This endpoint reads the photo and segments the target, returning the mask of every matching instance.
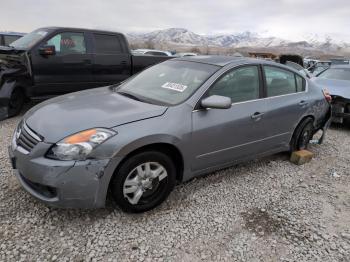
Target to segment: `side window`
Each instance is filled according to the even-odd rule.
[[[233,103],[247,101],[257,99],[259,98],[259,92],[260,84],[259,75],[259,71],[257,66],[247,66],[245,67],[239,68],[229,72],[222,76],[212,87],[209,92],[209,95],[217,95],[229,97],[231,98]]]
[[[64,32],[56,35],[46,42],[46,45],[54,45],[56,50],[57,55],[78,54],[86,54],[86,49],[85,38],[83,33],[68,32]]]
[[[289,71],[275,67],[265,66],[264,68],[266,80],[267,88],[267,96],[270,97],[288,94],[296,93],[296,85],[295,74]]]
[[[305,80],[301,77],[297,75],[295,75],[296,79],[297,88],[297,92],[301,92],[305,91]]]
[[[95,42],[95,52],[98,54],[115,54],[122,53],[122,47],[120,43],[119,39],[117,35],[116,35],[96,34],[94,34]]]

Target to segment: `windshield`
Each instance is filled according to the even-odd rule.
[[[33,46],[39,41],[43,39],[48,33],[48,31],[42,29],[38,29],[26,35],[11,43],[10,46],[16,48],[16,49],[25,50],[29,49]]]
[[[343,80],[350,81],[350,68],[331,68],[321,73],[318,77],[321,78],[328,79]]]
[[[181,61],[167,61],[149,68],[127,81],[118,88],[117,92],[134,98],[139,100],[164,105],[175,105],[184,101],[192,95],[211,75],[219,69],[219,67],[212,65],[193,62]]]

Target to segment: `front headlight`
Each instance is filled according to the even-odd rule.
[[[99,128],[96,128],[83,131],[68,137],[55,144],[49,151],[47,154],[47,157],[59,160],[85,160],[92,151],[96,147],[104,142],[111,137],[117,134],[116,132],[112,130]]]

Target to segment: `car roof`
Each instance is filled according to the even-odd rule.
[[[138,52],[145,52],[143,53],[150,52],[157,52],[164,53],[170,55],[172,54],[168,51],[153,49],[137,49],[133,51]]]
[[[223,67],[230,64],[252,63],[260,63],[265,64],[278,65],[283,67],[284,65],[274,62],[264,60],[260,59],[244,57],[223,56],[207,55],[209,56],[199,56],[181,57],[173,59],[174,60],[181,61],[185,61],[202,63],[214,65],[218,66]]]
[[[122,33],[114,31],[103,30],[95,29],[80,28],[70,27],[57,27],[54,26],[50,27],[44,27],[36,29],[38,30],[53,30],[51,31],[58,30],[64,30],[81,31],[98,32],[104,33],[117,34],[122,35]]]
[[[150,51],[163,52],[168,52],[166,51],[154,49],[135,49],[134,51],[146,52]]]
[[[289,66],[287,66],[283,64],[272,61],[267,61],[263,59],[252,58],[246,57],[221,56],[220,56],[190,56],[186,57],[180,57],[169,60],[170,61],[183,61],[194,62],[213,65],[215,66],[224,67],[228,65],[252,64],[261,64],[273,66],[288,70],[298,74],[304,77],[299,71]]]
[[[10,32],[0,32],[0,35],[17,36],[23,36],[26,34],[24,33]]]

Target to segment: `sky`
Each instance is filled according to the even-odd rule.
[[[214,0],[210,1],[204,0],[128,0],[21,0],[0,0],[1,7],[0,18],[0,30],[25,32],[29,32],[39,27],[52,26],[60,26],[79,27],[127,32],[147,32],[169,28],[185,28],[196,33],[205,35],[220,34],[227,34],[248,31],[254,32],[264,36],[273,36],[285,39],[298,41],[314,35],[321,37],[328,36],[336,40],[350,42],[350,0],[344,0]]]

